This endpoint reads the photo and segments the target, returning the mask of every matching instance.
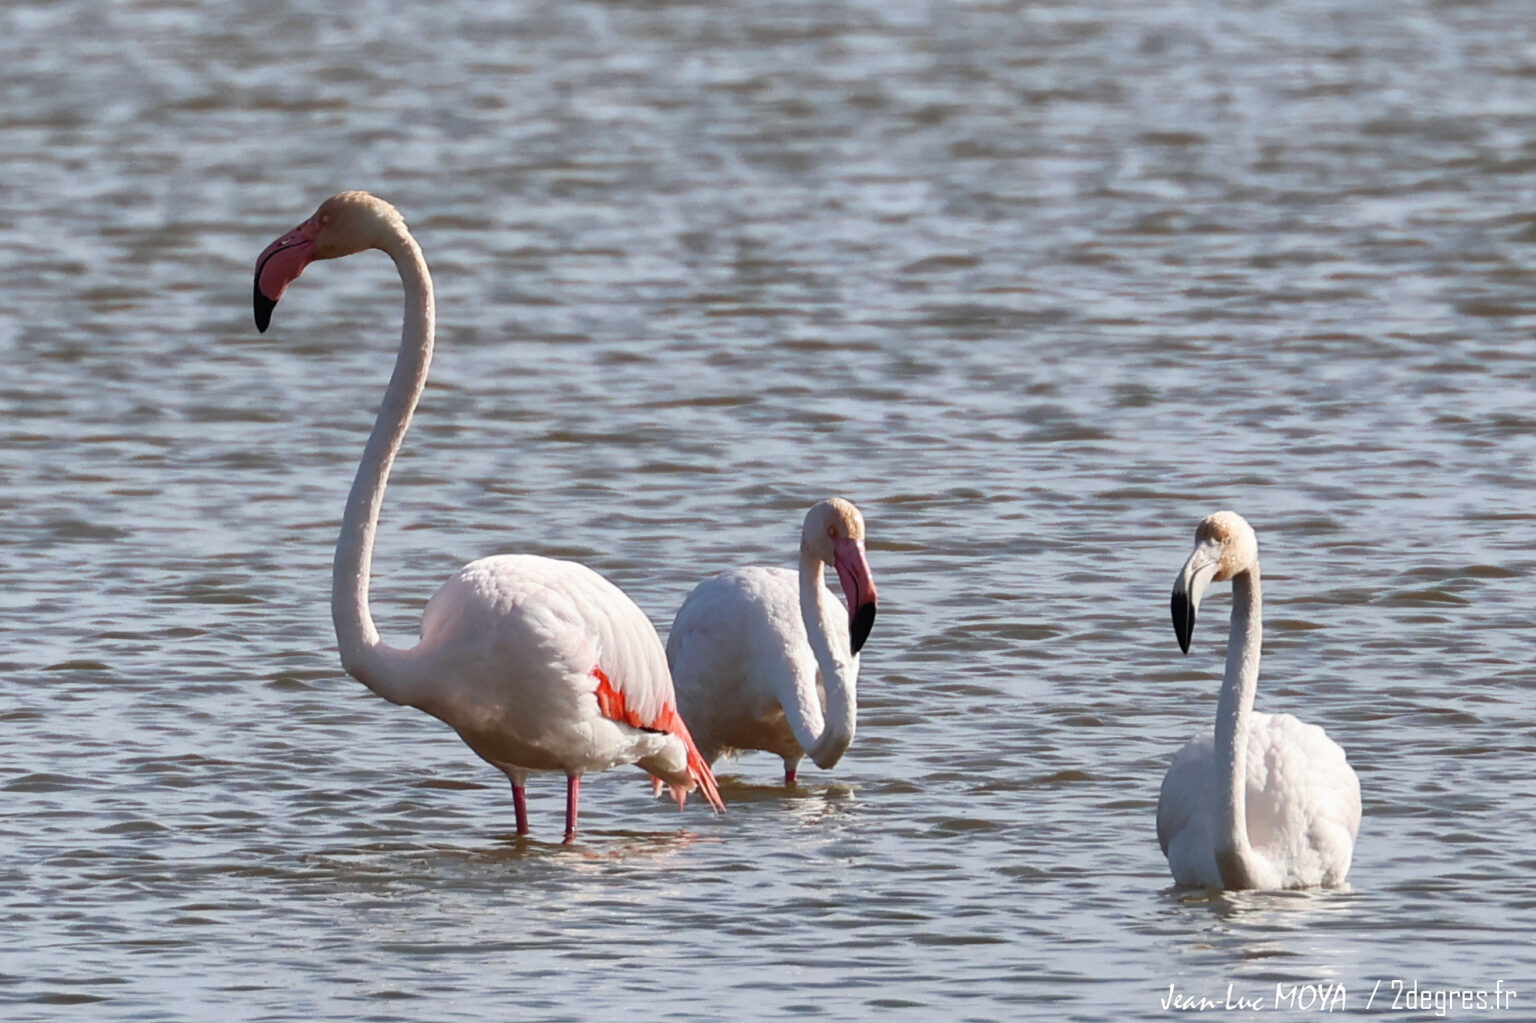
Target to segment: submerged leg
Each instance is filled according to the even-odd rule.
[[[577,822],[580,785],[580,776],[575,774],[568,775],[567,793],[566,824],[564,842],[569,845],[574,842]]]

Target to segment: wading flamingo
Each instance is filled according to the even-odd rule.
[[[1157,833],[1174,879],[1179,885],[1223,889],[1275,889],[1342,885],[1348,872],[1362,811],[1359,782],[1343,751],[1323,730],[1287,714],[1273,715],[1252,711],[1258,681],[1262,630],[1259,558],[1255,532],[1240,515],[1222,510],[1200,522],[1195,547],[1173,586],[1171,606],[1174,627],[1181,649],[1187,654],[1200,600],[1211,582],[1232,581],[1234,599],[1224,675],[1213,734],[1192,741],[1176,754],[1162,785],[1157,816]]]
[[[858,654],[872,627],[876,612],[876,590],[866,558],[862,515],[850,501],[834,498],[814,504],[804,519],[798,573],[784,568],[748,567],[721,572],[699,584],[686,599],[672,624],[666,648],[682,713],[689,722],[704,758],[712,764],[721,754],[749,749],[769,750],[783,758],[786,786],[795,784],[797,765],[806,753],[823,770],[834,766],[852,741],[856,727]],[[845,618],[833,593],[823,584],[823,565],[835,568],[848,604]]]
[[[310,262],[379,248],[395,262],[405,291],[403,337],[388,387],[346,503],[334,559],[332,609],[342,663],[347,672],[388,701],[421,709],[451,726],[476,754],[506,774],[511,781],[518,834],[528,834],[524,784],[530,771],[561,771],[567,776],[566,842],[575,840],[581,774],[633,762],[672,788],[680,806],[696,786],[717,810],[724,809],[711,773],[678,713],[663,647],[651,621],[617,587],[581,564],[528,555],[491,556],[468,564],[438,590],[425,608],[417,644],[404,650],[382,643],[369,610],[369,582],[375,533],[388,475],[426,381],[434,339],[435,304],[429,270],[419,247],[395,207],[365,192],[341,192],[323,203],[312,217],[268,246],[255,263],[254,306],[257,328],[265,332],[278,299]]]

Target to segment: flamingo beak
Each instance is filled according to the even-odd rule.
[[[865,643],[872,628],[877,611],[877,592],[868,564],[863,540],[834,539],[834,566],[843,590],[850,614],[849,632],[851,652],[857,654]]]
[[[311,219],[279,238],[266,248],[257,259],[255,270],[253,296],[255,322],[259,332],[265,332],[270,324],[272,312],[287,286],[296,279],[315,257],[315,250],[320,226],[316,218]]]
[[[1220,563],[1222,550],[1219,543],[1202,543],[1195,548],[1176,579],[1172,590],[1171,607],[1174,629],[1182,652],[1188,654],[1199,603],[1217,573]]]

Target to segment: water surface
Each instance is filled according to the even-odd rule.
[[[164,1],[9,5],[0,30],[0,524],[0,792],[0,997],[6,1018],[236,1019],[1161,1019],[1166,993],[1272,999],[1277,985],[1343,984],[1350,1014],[1433,1019],[1382,1005],[1393,986],[1536,989],[1531,641],[1536,290],[1536,22],[1516,3],[659,3],[268,5],[259,12]],[[863,660],[858,740],[843,762],[785,794],[767,755],[720,766],[728,815],[653,801],[636,771],[588,779],[580,844],[561,849],[559,779],[532,784],[533,840],[515,840],[506,782],[432,719],[385,704],[340,672],[327,604],[336,521],[399,335],[398,282],[382,256],[311,267],[260,339],[250,322],[250,266],[265,243],[343,187],[376,190],[403,209],[434,267],[440,305],[439,359],[385,505],[373,597],[381,629],[403,643],[440,580],[477,555],[524,550],[583,560],[620,583],[663,629],[695,581],[730,564],[791,562],[803,509],[835,492],[864,509],[883,607]],[[1348,891],[1210,896],[1173,890],[1152,828],[1167,757],[1213,715],[1228,598],[1211,598],[1189,657],[1178,655],[1165,601],[1200,516],[1222,506],[1241,510],[1260,531],[1268,608],[1261,706],[1325,725],[1360,773],[1366,811]]]

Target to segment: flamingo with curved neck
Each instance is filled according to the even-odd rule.
[[[717,810],[724,809],[712,775],[679,715],[663,647],[648,617],[613,584],[579,563],[512,554],[476,560],[459,571],[428,601],[417,645],[401,649],[383,643],[369,610],[371,561],[380,510],[391,468],[426,382],[434,341],[435,302],[427,262],[396,208],[370,194],[343,191],[322,204],[312,217],[268,246],[255,263],[254,308],[257,328],[264,333],[281,294],[311,262],[377,249],[391,257],[406,295],[402,338],[395,366],[345,505],[333,568],[332,613],[345,671],[392,703],[417,707],[450,725],[477,754],[507,775],[512,785],[518,834],[529,833],[524,785],[530,771],[561,771],[567,776],[566,842],[575,840],[581,775],[633,762],[672,788],[680,806],[696,787]]]
[[[683,603],[668,634],[667,651],[681,708],[705,758],[712,763],[724,753],[756,748],[777,753],[784,762],[785,785],[794,785],[800,760],[806,754],[823,770],[833,767],[851,744],[856,729],[858,655],[874,623],[878,596],[866,558],[864,520],[855,505],[839,497],[813,505],[803,523],[798,571],[754,566],[722,572],[700,583]],[[848,607],[845,615],[822,580],[826,566],[836,572]]]
[[[1361,817],[1359,782],[1342,749],[1319,728],[1287,715],[1270,715],[1252,710],[1258,683],[1262,635],[1262,604],[1257,539],[1250,525],[1238,514],[1223,510],[1204,519],[1197,530],[1196,545],[1175,582],[1170,606],[1180,649],[1188,653],[1200,600],[1212,582],[1231,581],[1234,595],[1224,676],[1212,735],[1192,741],[1176,754],[1161,789],[1157,821],[1158,838],[1175,879],[1180,885],[1238,890],[1336,886],[1345,882]]]

